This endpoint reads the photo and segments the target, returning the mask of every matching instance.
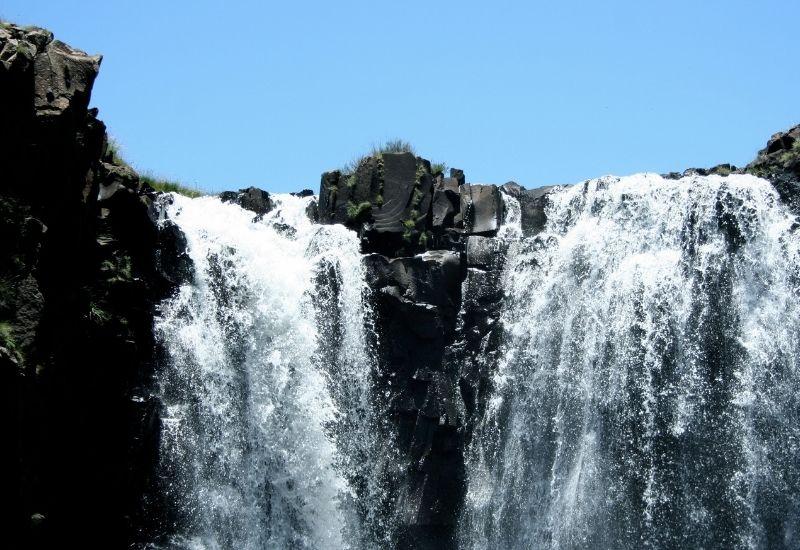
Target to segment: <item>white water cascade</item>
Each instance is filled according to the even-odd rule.
[[[797,222],[768,182],[745,175],[688,177],[676,181],[646,174],[622,178],[602,178],[556,191],[550,197],[545,230],[537,236],[517,241],[510,249],[505,276],[504,343],[492,394],[467,456],[468,488],[459,536],[461,548],[476,549],[800,548],[800,239]]]
[[[369,506],[381,498],[368,470],[376,450],[370,391],[373,363],[366,337],[365,285],[357,237],[342,226],[314,226],[304,214],[309,200],[278,194],[276,208],[259,221],[253,213],[211,197],[188,199],[176,195],[168,216],[184,231],[195,268],[194,281],[181,287],[177,296],[163,304],[155,328],[169,356],[159,378],[164,409],[161,450],[161,475],[174,517],[170,526],[175,535],[165,543],[168,548],[237,549],[316,549],[371,548],[375,517]]]

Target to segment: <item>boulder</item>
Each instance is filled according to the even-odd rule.
[[[464,171],[460,169],[454,168],[450,168],[450,177],[456,180],[459,186],[463,185],[466,183]]]
[[[395,296],[416,303],[423,303],[450,310],[454,314],[457,310],[460,297],[461,263],[460,256],[456,251],[436,250],[413,256],[390,259],[378,254],[372,254],[366,257],[370,275],[370,287],[381,289],[392,286],[399,291]]]
[[[226,191],[219,194],[221,202],[229,202],[236,203],[244,209],[254,212],[259,219],[269,212],[274,208],[274,204],[270,197],[269,193],[253,186],[245,189],[241,189],[237,192],[230,191]]]

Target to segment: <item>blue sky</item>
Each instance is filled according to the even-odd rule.
[[[133,166],[213,191],[255,185],[276,192],[318,187],[320,172],[338,167],[376,143],[396,136],[411,141],[421,155],[465,170],[468,181],[498,183],[514,180],[528,187],[572,182],[609,173],[660,172],[727,162],[745,164],[774,132],[800,122],[800,32],[800,4],[797,0],[547,1],[374,1],[281,2],[0,0],[0,18],[48,27],[62,40],[104,58],[92,101]]]

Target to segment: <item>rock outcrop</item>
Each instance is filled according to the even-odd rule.
[[[45,29],[0,24],[0,251],[0,374],[3,394],[0,403],[5,431],[2,471],[4,541],[11,547],[126,547],[140,522],[140,496],[146,492],[156,453],[158,437],[158,406],[150,391],[157,350],[152,333],[153,307],[192,271],[183,236],[175,226],[161,220],[161,199],[110,153],[104,125],[89,106],[91,90],[102,60],[59,42]]]
[[[274,204],[270,197],[269,193],[256,187],[250,187],[246,189],[241,189],[237,192],[227,191],[220,193],[219,198],[224,202],[232,202],[239,205],[244,209],[255,213],[258,220],[274,208]]]
[[[454,535],[464,488],[464,453],[471,434],[472,419],[481,412],[500,338],[498,319],[502,297],[500,279],[508,241],[497,236],[506,214],[506,200],[516,200],[520,205],[521,224],[525,235],[532,235],[544,228],[546,197],[551,188],[529,191],[514,183],[503,186],[466,183],[464,171],[453,169],[449,177],[431,173],[430,161],[406,153],[384,153],[363,159],[352,173],[328,172],[322,175],[319,199],[319,222],[340,223],[360,233],[374,305],[378,360],[381,367],[377,393],[386,397],[386,413],[394,425],[392,447],[399,448],[406,465],[402,476],[393,479],[394,546],[418,549],[455,548]]]
[[[473,234],[495,235],[502,218],[503,206],[498,187],[494,185],[465,185],[463,172],[453,169],[449,178],[432,174],[430,162],[409,152],[394,153],[382,153],[362,159],[354,171],[348,175],[339,171],[327,172],[322,175],[319,197],[319,222],[324,223],[341,223],[358,232],[362,239],[362,248],[365,253],[374,252],[393,257],[407,255],[433,249],[458,249],[462,244],[462,237]]]
[[[759,151],[757,157],[745,167],[744,171],[751,174],[768,179],[772,182],[784,202],[788,204],[796,211],[800,211],[800,125],[797,125],[784,132],[778,132],[771,137],[765,148]]]

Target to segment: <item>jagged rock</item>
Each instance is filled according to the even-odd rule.
[[[135,171],[104,156],[106,131],[95,110],[86,109],[101,59],[71,48],[43,30],[2,24],[0,28],[0,247],[0,321],[11,340],[0,357],[3,392],[0,401],[0,420],[10,423],[0,461],[0,476],[5,502],[14,512],[4,524],[4,543],[10,547],[47,547],[93,540],[110,547],[128,547],[143,518],[141,502],[157,459],[157,443],[152,424],[142,424],[130,399],[132,388],[153,392],[153,370],[159,349],[152,333],[156,305],[175,290],[175,284],[186,267],[169,266],[173,251],[179,264],[186,245],[179,231],[161,231],[155,218],[154,193],[142,189]],[[46,516],[48,539],[42,544],[30,520]]]
[[[193,263],[188,254],[188,244],[185,235],[174,222],[168,220],[159,225],[158,236],[158,242],[155,248],[155,262],[156,268],[161,276],[174,287],[187,282],[191,279],[194,269]]]
[[[744,170],[747,173],[770,180],[780,195],[782,200],[791,206],[796,211],[800,211],[800,124],[784,132],[778,132],[771,137],[765,148],[759,151],[756,159],[747,165]]]
[[[322,173],[319,193],[318,214],[320,223],[344,223],[335,219],[336,204],[338,197],[339,182],[341,178],[341,172],[339,170]]]
[[[315,223],[319,221],[319,204],[317,198],[312,198],[309,202],[305,210],[306,215],[310,221],[315,222]]]
[[[431,243],[430,237],[433,179],[429,162],[410,153],[387,153],[362,159],[352,174],[343,174],[339,171],[327,172],[322,175],[318,206],[320,223],[341,223],[360,233],[363,252],[377,252],[393,256],[426,249]]]
[[[398,290],[391,295],[395,298],[407,300],[416,304],[422,303],[440,308],[437,312],[452,316],[457,311],[460,291],[460,256],[457,252],[437,250],[415,256],[390,259],[378,254],[371,254],[366,258],[371,276],[370,286],[378,289],[393,288]]]
[[[450,170],[450,177],[455,179],[459,186],[463,185],[466,183],[464,171],[460,169],[452,168]]]
[[[460,253],[452,251],[432,251],[415,256],[390,259],[374,253],[366,257],[368,282],[373,290],[381,367],[379,384],[389,399],[389,409],[397,427],[397,445],[408,459],[409,469],[398,481],[396,500],[397,516],[403,525],[396,537],[396,546],[409,545],[414,548],[440,548],[450,544],[456,519],[456,509],[448,503],[459,502],[463,485],[461,401],[457,383],[458,373],[443,359],[448,343],[453,342],[461,295],[462,266]]]
[[[518,184],[511,182],[503,186],[503,190],[519,202],[521,211],[521,226],[524,236],[531,236],[536,234],[544,228],[546,223],[546,215],[545,210],[549,194],[559,186],[547,186],[527,190]]]
[[[32,65],[34,59],[38,53],[42,52],[53,39],[52,33],[43,29],[32,27],[21,28],[13,25],[0,26],[0,63],[5,70],[11,72],[18,71],[23,72],[28,70]]]
[[[294,196],[301,198],[309,197],[314,195],[314,192],[310,189],[304,189],[298,192],[294,192],[290,193],[293,197]]]
[[[460,209],[463,214],[463,221],[465,232],[472,234],[495,234],[500,225],[502,210],[502,203],[498,187],[494,185],[469,184],[460,186]]]
[[[112,164],[104,162],[100,164],[100,178],[101,182],[99,188],[98,201],[103,201],[108,200],[112,197],[119,191],[130,193],[137,193],[139,186],[139,178],[135,171],[129,166]]]
[[[91,89],[98,72],[102,58],[98,56],[91,56],[79,50],[72,48],[60,41],[54,40],[48,44],[42,55],[36,55],[34,63],[34,105],[37,116],[49,117],[58,116],[69,109],[80,112],[88,106]]]
[[[451,177],[449,178],[440,178],[435,184],[432,202],[432,228],[437,229],[448,228],[454,226],[454,217],[460,210],[459,182],[456,178]]]
[[[274,204],[270,197],[269,193],[260,189],[254,187],[250,187],[246,189],[241,189],[237,192],[230,191],[226,191],[219,194],[221,202],[233,202],[245,209],[254,212],[258,217],[262,217],[274,208]]]

